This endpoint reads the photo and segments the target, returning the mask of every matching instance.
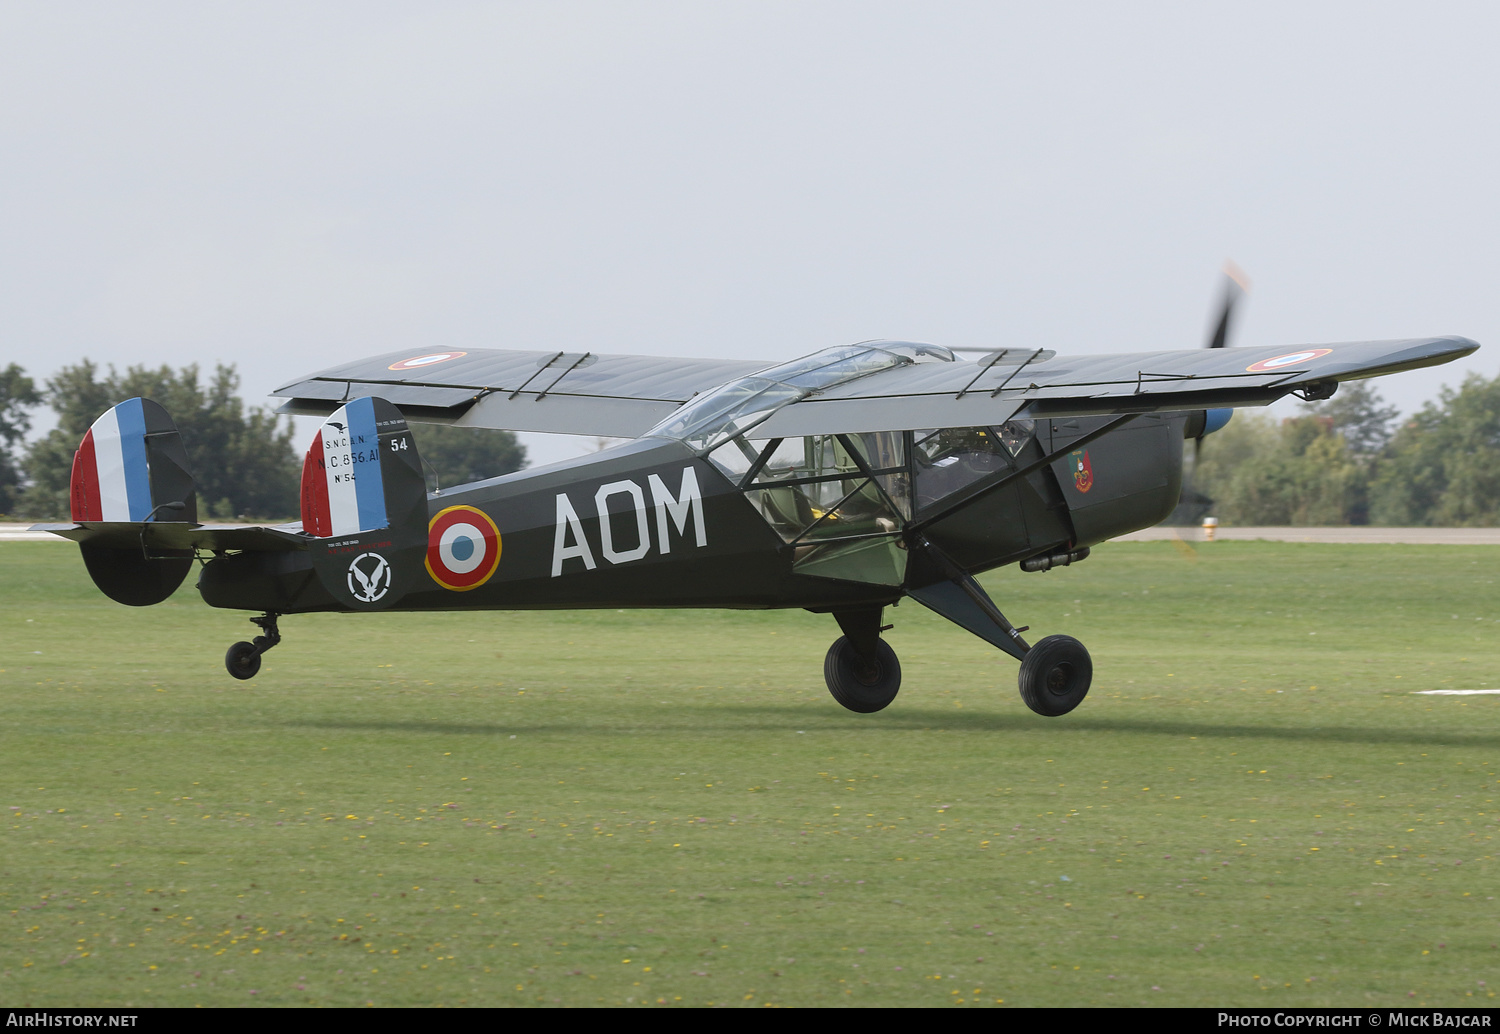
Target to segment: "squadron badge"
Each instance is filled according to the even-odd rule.
[[[375,603],[385,596],[391,587],[392,573],[388,561],[378,553],[366,552],[355,558],[349,565],[347,576],[347,582],[349,590],[356,600],[363,603]]]
[[[1080,493],[1086,493],[1093,487],[1093,474],[1087,450],[1076,450],[1070,454],[1069,461],[1074,476],[1075,486]]]

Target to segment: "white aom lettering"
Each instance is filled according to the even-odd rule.
[[[649,528],[642,489],[632,481],[626,480],[602,485],[596,493],[595,500],[601,535],[601,552],[612,564],[619,564],[644,558],[650,548]],[[632,498],[637,527],[637,545],[628,550],[617,551],[614,547],[612,526],[608,509],[608,500],[611,495],[628,494]]]
[[[589,547],[580,521],[567,495],[559,493],[556,498],[556,527],[554,543],[554,554],[551,575],[556,577],[561,575],[564,560],[574,558],[581,559],[588,570],[594,570],[597,566]],[[575,544],[570,546],[565,543],[570,532]]]
[[[602,555],[612,564],[621,564],[645,558],[651,549],[650,526],[644,490],[633,480],[622,480],[599,486],[594,498],[599,523]],[[670,553],[672,527],[684,542],[688,537],[688,521],[694,522],[693,539],[699,548],[707,545],[707,535],[701,491],[694,468],[684,467],[680,486],[675,496],[661,477],[654,473],[647,476],[656,516],[658,550],[662,554]],[[580,559],[588,571],[598,568],[581,522],[567,494],[556,495],[556,517],[552,577],[561,576],[565,560]],[[625,518],[628,513],[634,513],[637,541],[629,549],[617,549],[608,504],[610,497],[629,495],[632,509],[619,511],[616,515]]]
[[[706,528],[703,515],[701,495],[694,468],[685,466],[678,495],[675,499],[661,478],[655,472],[649,476],[649,484],[656,513],[658,533],[658,549],[663,554],[670,553],[670,542],[668,529],[668,512],[680,536],[686,536],[689,514],[695,520],[696,546],[701,547],[706,546]]]

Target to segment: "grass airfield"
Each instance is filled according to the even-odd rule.
[[[254,630],[241,614],[207,609],[189,585],[165,606],[132,611],[97,595],[71,545],[21,542],[0,546],[0,1000],[9,1005],[651,1005],[656,1006],[1491,1005],[1500,976],[1498,847],[1500,696],[1416,696],[1416,690],[1500,688],[1500,548],[1156,543],[1109,543],[1081,566],[1032,576],[1006,571],[984,579],[1010,618],[1042,635],[1067,631],[1091,648],[1096,680],[1074,715],[1044,720],[1019,702],[1013,661],[909,601],[887,615],[906,678],[898,701],[877,716],[843,712],[822,687],[821,658],[837,632],[832,618],[797,612],[612,612],[291,617],[255,681],[237,684],[221,668],[223,649]]]

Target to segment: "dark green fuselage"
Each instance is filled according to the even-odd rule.
[[[1001,453],[996,468],[966,472],[962,460],[909,472],[910,503],[889,535],[866,536],[880,563],[814,563],[818,557],[854,543],[789,541],[719,466],[671,439],[646,438],[579,459],[425,495],[428,520],[453,506],[473,507],[488,516],[499,532],[499,562],[484,583],[462,590],[446,588],[429,572],[428,529],[413,519],[380,531],[311,541],[301,550],[228,552],[206,562],[197,587],[213,607],[292,613],[342,609],[485,610],[678,607],[848,609],[891,604],[930,573],[906,566],[906,535],[917,530],[956,564],[975,573],[1041,554],[1083,547],[1163,520],[1176,504],[1180,492],[1184,413],[1142,417],[1068,454],[1069,444],[1102,426],[1104,418],[1043,421],[1015,455]],[[392,591],[373,603],[345,590],[342,570],[354,557],[374,551],[386,557],[394,573]],[[1056,454],[1055,460],[1018,477],[1023,466]],[[907,464],[916,464],[911,436],[906,437]]]

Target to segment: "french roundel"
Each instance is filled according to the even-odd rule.
[[[430,522],[426,566],[433,579],[445,588],[454,591],[467,591],[483,585],[496,570],[501,553],[501,538],[495,523],[482,511],[468,506],[453,506],[440,511]]]
[[[1271,358],[1258,362],[1246,368],[1247,372],[1271,372],[1289,366],[1295,365],[1330,354],[1333,350],[1325,348],[1308,349]]]
[[[403,371],[419,369],[439,363],[462,357],[468,353],[462,351],[444,351],[425,354],[399,361],[388,366],[389,371]]]

